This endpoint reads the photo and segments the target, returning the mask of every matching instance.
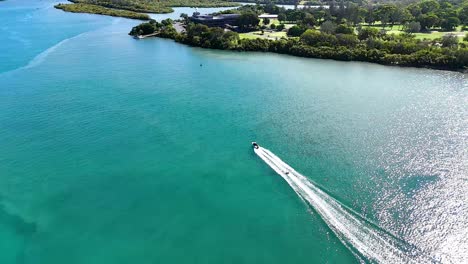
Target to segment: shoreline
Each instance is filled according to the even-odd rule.
[[[384,66],[388,66],[404,68],[413,68],[422,69],[439,70],[453,72],[458,72],[464,74],[468,74],[468,69],[454,68],[440,66],[422,65],[409,65],[394,63],[386,63],[378,61],[357,60],[355,59],[349,60],[326,57],[312,56],[301,55],[296,53],[280,52],[268,50],[244,50],[237,48],[228,49],[224,49],[209,47],[204,47],[200,45],[193,45],[179,41],[174,37],[168,35],[163,32],[159,32],[157,33],[145,35],[142,39],[155,37],[158,38],[169,39],[180,44],[192,47],[204,49],[215,50],[219,50],[231,52],[253,52],[268,53],[286,55],[296,57],[313,59],[332,60],[338,62],[360,62],[380,65]],[[269,40],[264,41],[275,42],[281,41]],[[244,40],[247,41],[252,41],[250,40]]]
[[[66,12],[95,14],[134,19],[145,20],[150,20],[151,18],[148,14],[168,14],[176,12],[173,8],[183,7],[214,8],[220,7],[233,8],[240,6],[241,4],[237,2],[221,2],[217,3],[203,2],[193,5],[185,5],[174,3],[172,6],[170,3],[162,5],[152,6],[144,7],[146,8],[138,7],[119,6],[108,4],[106,1],[99,5],[99,1],[90,3],[84,0],[67,0],[66,2],[55,4],[54,8],[60,9]]]
[[[173,39],[162,37],[158,34],[151,34],[151,36],[146,36],[140,39],[152,38],[156,38],[169,39],[179,44],[194,48],[198,48],[202,49],[224,51],[228,52],[247,53],[251,52],[258,53],[262,53],[277,54],[295,57],[308,59],[329,60],[337,62],[344,62],[342,63],[350,62],[365,63],[391,67],[404,68],[423,69],[443,71],[456,72],[464,74],[468,74],[468,69],[457,69],[441,67],[431,67],[426,65],[418,66],[413,66],[394,64],[388,64],[376,62],[367,61],[359,60],[341,60],[330,58],[326,58],[310,57],[297,55],[286,53],[275,52],[269,51],[250,51],[231,49],[223,49],[207,48],[199,46],[195,46],[179,42]]]
[[[161,28],[156,32],[150,32],[143,34],[134,34],[130,33],[135,39],[142,39],[152,37],[168,38],[185,45],[207,49],[221,50],[242,52],[244,51],[265,52],[289,55],[297,57],[323,59],[327,59],[337,61],[348,61],[365,62],[388,66],[408,67],[459,72],[464,74],[468,73],[468,67],[463,61],[460,63],[459,57],[463,57],[465,53],[454,51],[448,55],[441,54],[440,50],[432,47],[408,54],[390,53],[381,50],[365,47],[325,46],[313,46],[307,45],[297,39],[283,38],[275,40],[261,39],[239,39],[238,34],[233,32],[235,36],[229,36],[229,41],[228,45],[207,44],[194,41],[182,32],[176,32],[173,27],[168,26],[167,28]],[[144,20],[150,20],[150,24],[154,22],[147,14],[142,14],[126,10],[101,7],[105,10],[127,12],[129,14],[125,18]],[[73,4],[59,4],[53,7],[69,12],[82,13],[91,13],[86,11],[82,12],[74,10],[66,10],[61,7],[68,6],[86,5],[88,4],[75,3]],[[122,17],[122,14],[106,13],[99,12],[94,14]],[[90,5],[99,8],[102,6]],[[225,33],[221,38],[224,38]]]
[[[91,14],[125,18],[146,21],[151,19],[149,15],[147,14],[140,13],[126,10],[116,9],[109,8],[95,5],[85,4],[78,4],[72,3],[66,4],[60,3],[55,5],[54,4],[54,8],[61,10],[65,12],[78,13]]]

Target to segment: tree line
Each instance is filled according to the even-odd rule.
[[[89,4],[80,3],[76,4],[61,4],[61,3],[54,6],[55,8],[63,10],[68,12],[79,13],[87,13],[105,15],[118,17],[122,17],[134,19],[144,20],[148,20],[150,19],[149,15],[127,10],[121,10],[100,6]]]
[[[321,21],[333,21],[339,23],[349,23],[356,26],[362,23],[373,25],[378,22],[384,27],[391,26],[398,24],[419,23],[421,31],[426,31],[432,28],[439,28],[446,31],[452,31],[459,25],[468,26],[468,0],[459,1],[455,0],[451,1],[445,0],[425,0],[408,4],[404,2],[371,4],[341,0],[340,2],[331,1],[328,8],[311,8],[287,10],[273,5],[266,5],[265,10],[269,13],[278,14],[278,19],[282,22],[294,22],[303,21],[306,17],[310,20]]]
[[[67,11],[72,10],[79,10],[82,12],[86,12],[90,10],[88,13],[97,13],[92,11],[91,8],[97,9],[100,7],[114,9],[114,12],[121,10],[143,13],[169,13],[175,11],[170,7],[230,7],[237,6],[240,4],[221,0],[68,0],[76,4],[82,4],[79,6],[67,7]]]
[[[244,21],[244,27],[254,30],[259,28],[258,14],[265,12],[272,13],[278,11],[277,15],[282,15],[282,21],[292,21],[297,24],[287,30],[288,37],[274,40],[258,38],[254,39],[241,39],[238,33],[214,27],[210,28],[204,25],[191,23],[189,19],[185,20],[186,25],[185,32],[179,33],[173,30],[172,23],[159,24],[155,22],[143,23],[147,25],[153,25],[151,30],[161,32],[160,36],[173,39],[178,42],[197,47],[243,51],[252,51],[273,52],[305,57],[341,60],[346,61],[362,61],[390,65],[425,67],[454,70],[468,70],[468,49],[466,43],[460,42],[457,36],[447,35],[440,39],[430,40],[424,40],[416,39],[414,34],[409,29],[407,33],[397,34],[389,34],[383,30],[354,23],[347,19],[350,11],[346,8],[344,13],[337,13],[332,9],[311,9],[285,10],[273,5],[244,7],[229,12],[238,12],[242,14],[238,21]],[[405,6],[405,8],[416,5],[420,6],[422,15],[435,10],[429,3],[433,0],[426,0]],[[143,24],[132,29],[131,34],[135,34],[142,29]],[[458,5],[457,15],[459,16],[463,6]],[[278,25],[270,25],[271,28],[277,30]],[[379,10],[380,6],[374,6],[375,10]],[[468,41],[468,35],[464,38]]]
[[[259,39],[240,39],[239,34],[231,31],[226,31],[220,28],[197,24],[189,24],[184,33],[177,33],[170,22],[164,22],[160,23],[151,21],[133,28],[131,34],[141,33],[148,34],[156,31],[160,32],[160,37],[171,38],[178,42],[193,46],[216,49],[243,51],[251,51],[272,52],[304,57],[340,60],[341,61],[360,61],[391,65],[422,67],[453,70],[466,70],[468,66],[468,49],[455,46],[453,41],[448,40],[444,46],[432,46],[427,43],[415,39],[410,35],[386,35],[372,28],[364,28],[358,34],[334,33],[328,33],[317,30],[308,29],[298,38],[281,39],[277,40]]]

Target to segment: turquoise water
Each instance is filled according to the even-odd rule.
[[[251,151],[250,142],[256,140],[319,186],[335,199],[395,235],[444,263],[462,263],[468,259],[468,207],[467,116],[468,86],[467,75],[450,72],[297,58],[272,54],[224,52],[191,48],[163,39],[134,40],[125,34],[139,21],[93,15],[65,13],[52,7],[54,2],[25,0],[0,3],[0,230],[0,263],[357,263],[356,252],[344,246],[315,210],[306,205],[284,181]]]

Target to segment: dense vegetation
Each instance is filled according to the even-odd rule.
[[[393,65],[425,67],[444,69],[468,69],[468,48],[457,47],[456,37],[447,37],[442,47],[434,46],[420,40],[416,40],[410,35],[380,35],[373,29],[362,29],[359,34],[327,33],[318,30],[308,29],[298,38],[293,38],[276,40],[258,39],[240,39],[238,34],[230,31],[226,32],[220,28],[210,28],[205,25],[188,25],[186,33],[180,34],[175,33],[169,36],[179,42],[194,46],[198,46],[206,48],[225,49],[244,51],[265,51],[288,54],[298,56],[349,61],[362,61]]]
[[[240,11],[242,15],[238,22],[240,29],[249,28],[257,30],[260,26],[258,19],[254,21],[255,16],[263,12],[279,14],[278,19],[284,22],[292,22],[296,24],[287,30],[288,38],[273,40],[259,38],[255,39],[246,39],[240,38],[238,33],[217,28],[212,28],[198,24],[193,24],[186,20],[186,32],[178,33],[172,29],[172,24],[168,23],[156,26],[154,22],[145,23],[145,32],[162,32],[161,36],[170,38],[185,44],[207,48],[243,51],[258,51],[273,52],[305,57],[329,59],[348,61],[363,61],[391,65],[410,66],[457,70],[468,70],[468,51],[467,44],[454,35],[446,35],[439,39],[427,40],[416,39],[414,33],[420,30],[427,30],[437,28],[441,30],[453,30],[455,26],[462,25],[466,26],[468,22],[465,15],[468,10],[468,1],[451,3],[431,0],[426,0],[406,5],[382,4],[364,7],[358,4],[351,3],[335,6],[331,5],[330,9],[320,8],[316,9],[286,10],[273,5],[242,7],[232,13]],[[396,24],[405,25],[406,33],[398,34],[390,34],[384,30],[364,25],[364,21],[372,25],[377,22],[384,28],[389,25]],[[422,23],[426,16],[437,16],[439,22],[430,24]],[[268,30],[283,30],[284,24],[277,25],[272,24]],[[131,34],[138,34],[141,25],[132,30]],[[399,16],[400,11],[407,15]],[[264,20],[262,29],[266,28]]]
[[[58,4],[54,7],[65,11],[77,13],[88,13],[105,15],[135,19],[145,20],[149,20],[150,18],[148,15],[126,10],[120,10],[99,6],[88,4]]]
[[[157,32],[159,37],[174,38],[177,34],[177,33],[173,26],[172,27],[173,21],[170,19],[166,19],[159,22],[158,22],[154,20],[150,20],[149,22],[143,23],[137,26],[133,27],[129,35],[136,36],[146,35],[151,34]]]
[[[235,3],[218,0],[69,0],[72,2],[77,3],[94,5],[109,8],[132,11],[136,12],[149,13],[169,13],[174,11],[171,7],[187,6],[192,7],[221,7],[234,6],[239,5]]]
[[[286,10],[270,5],[265,7],[268,13],[279,14],[279,20],[286,22],[294,22],[301,21],[306,17],[312,17],[316,22],[327,21],[332,21],[339,24],[344,23],[355,25],[365,22],[366,23],[372,25],[378,22],[384,27],[399,24],[407,24],[411,22],[419,23],[421,30],[428,30],[434,28],[438,28],[447,31],[453,30],[460,25],[468,25],[468,0],[444,0],[440,1],[432,0],[424,0],[407,5],[402,2],[398,3],[366,4],[360,4],[349,1],[341,1],[338,3],[334,1],[329,2],[329,9],[322,8],[299,10]]]
[[[300,1],[298,0],[241,0],[243,1],[238,1],[240,2],[258,4],[273,4],[294,5],[299,4]],[[313,1],[313,3],[319,4],[319,2],[317,1]],[[236,0],[228,0],[234,2],[239,2]],[[311,0],[310,2],[312,2]]]
[[[167,13],[172,12],[172,9],[168,6],[161,4],[157,1],[133,0],[70,0],[70,2],[87,4],[109,8],[132,11],[136,12],[149,13]]]

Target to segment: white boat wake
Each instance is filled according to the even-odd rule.
[[[4,72],[0,72],[0,76],[14,73],[23,70],[33,68],[43,63],[49,55],[59,48],[63,45],[72,40],[80,37],[90,32],[91,31],[88,31],[69,38],[63,40],[50,47],[38,54],[25,65],[19,67],[15,69],[9,70]]]
[[[421,251],[386,232],[343,205],[316,186],[304,176],[296,171],[266,148],[259,147],[254,149],[255,153],[283,178],[293,188],[295,192],[317,212],[345,246],[348,248],[363,262],[367,261],[381,263],[436,263],[437,261],[424,255]]]

